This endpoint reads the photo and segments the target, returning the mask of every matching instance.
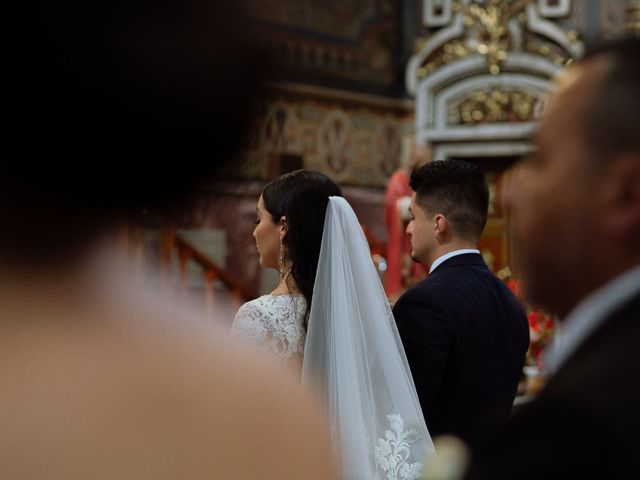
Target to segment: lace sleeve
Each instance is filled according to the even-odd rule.
[[[231,329],[231,334],[235,336],[242,337],[258,344],[264,344],[268,342],[270,336],[267,324],[264,317],[261,313],[259,307],[252,301],[242,305],[236,314]]]
[[[303,354],[305,334],[303,323],[305,308],[305,303],[301,303],[299,299],[293,296],[276,296],[268,295],[246,303],[238,310],[231,329],[233,335],[245,338],[256,344],[266,353],[283,360],[289,359],[295,354]]]

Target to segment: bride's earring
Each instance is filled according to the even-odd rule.
[[[281,239],[280,243],[280,247],[279,262],[278,267],[280,275],[280,277],[284,277],[285,273],[285,266],[284,262],[285,258],[284,250],[284,246]]]

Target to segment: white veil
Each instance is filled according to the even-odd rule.
[[[319,391],[330,422],[333,443],[343,480],[365,479],[410,480],[419,478],[425,456],[435,450],[425,423],[406,358],[391,310],[370,255],[368,244],[357,218],[347,201],[341,197],[329,197],[320,255],[314,288],[303,362],[303,382]]]

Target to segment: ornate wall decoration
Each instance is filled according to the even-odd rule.
[[[282,102],[277,102],[269,105],[264,121],[261,126],[261,142],[266,161],[268,161],[270,156],[286,153],[294,152],[298,150],[298,135],[297,120],[294,114],[287,105]]]
[[[510,1],[496,0],[475,1],[467,0],[439,0],[424,0],[423,11],[433,11],[436,3],[440,4],[439,11],[444,13],[434,21],[431,15],[425,15],[425,26],[430,27],[444,27],[425,43],[417,54],[412,60],[411,69],[415,69],[418,78],[423,78],[440,67],[473,54],[479,54],[486,58],[488,71],[496,75],[500,73],[502,66],[510,52],[527,51],[547,57],[552,53],[557,57],[553,60],[560,65],[582,53],[582,44],[577,41],[577,33],[564,31],[547,19],[561,17],[569,13],[570,0],[552,2],[541,0],[514,0]],[[533,40],[541,36],[545,39],[546,50],[540,51],[540,43]],[[408,90],[415,91],[415,84],[413,78],[408,78]],[[447,18],[447,24],[442,23],[443,18]]]
[[[271,50],[282,60],[287,72],[288,79],[333,87],[337,82],[356,90],[378,91],[397,84],[400,77],[396,60],[400,38],[399,23],[399,3],[391,0],[255,0],[250,11],[257,21],[256,26]]]
[[[561,22],[570,12],[571,0],[518,0],[424,0],[422,9],[432,12],[422,17],[429,32],[408,64],[406,78],[408,91],[416,95],[416,135],[419,143],[430,144],[434,150],[434,158],[453,156],[502,156],[522,155],[528,151],[527,139],[534,127],[536,105],[543,101],[551,86],[551,78],[561,69],[583,53],[583,46],[576,31],[563,29]]]
[[[466,95],[456,102],[452,102],[449,106],[448,124],[454,124],[471,125],[485,123],[516,122],[533,121],[537,97],[529,93],[520,91],[506,90],[499,87],[487,88],[471,92]]]
[[[319,130],[319,153],[322,163],[327,166],[334,173],[338,173],[342,172],[353,157],[353,151],[352,128],[350,119],[343,111],[335,110],[328,113],[325,117]]]
[[[556,18],[563,17],[569,14],[571,6],[571,0],[537,0],[537,5],[540,12],[543,17],[548,18]]]
[[[452,2],[445,0],[423,0],[423,16],[422,18],[423,24],[429,27],[441,27],[449,23],[452,17]]]
[[[289,0],[261,0],[256,6],[260,14],[260,18],[273,24],[284,25],[291,25],[301,29],[320,34],[344,38],[356,42],[360,37],[364,24],[374,18],[378,11],[378,7],[375,0],[365,0],[327,1],[309,0],[304,2]]]
[[[342,100],[304,98],[297,95],[281,94],[266,103],[259,125],[259,141],[244,152],[248,161],[243,173],[244,178],[269,178],[274,175],[273,168],[274,156],[292,156],[300,158],[303,167],[319,170],[344,185],[381,188],[385,187],[391,173],[399,167],[406,149],[405,140],[413,126],[413,118],[411,110],[396,103],[389,105],[387,100],[379,100],[381,104],[373,107],[371,97],[364,103],[357,97],[347,96]]]
[[[400,167],[401,152],[402,146],[402,130],[398,121],[391,118],[386,118],[377,125],[376,139],[374,153],[375,162],[379,167],[385,176],[390,176],[394,171]]]

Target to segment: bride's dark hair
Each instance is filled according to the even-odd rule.
[[[272,216],[274,224],[278,224],[282,216],[286,216],[287,232],[283,241],[288,260],[291,266],[291,276],[307,302],[307,314],[305,320],[305,327],[311,302],[321,245],[328,198],[332,196],[343,196],[340,187],[324,174],[310,170],[296,170],[276,178],[265,186],[262,193],[265,208]]]

